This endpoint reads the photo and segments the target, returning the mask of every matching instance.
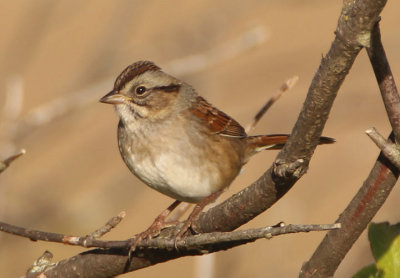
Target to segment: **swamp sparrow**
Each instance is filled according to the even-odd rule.
[[[179,201],[198,203],[185,228],[189,228],[191,220],[200,213],[204,206],[217,197],[224,188],[228,187],[251,156],[265,149],[281,149],[287,140],[288,135],[270,135],[248,136],[242,126],[228,115],[214,107],[203,98],[188,84],[164,72],[152,62],[146,61],[139,61],[127,67],[116,79],[113,90],[102,98],[100,102],[113,104],[120,118],[118,129],[118,143],[120,152],[124,161],[132,173],[150,187]],[[158,218],[159,222],[152,225],[148,234],[142,234],[141,238],[154,233],[171,210],[177,206],[176,201],[166,212]],[[333,139],[321,136],[320,144],[333,143]]]

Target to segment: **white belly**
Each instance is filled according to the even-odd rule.
[[[130,164],[135,175],[144,181],[147,185],[160,192],[178,200],[189,202],[197,202],[213,193],[219,189],[218,183],[220,182],[217,173],[205,165],[193,165],[196,159],[190,158],[190,154],[186,157],[179,156],[171,152],[141,158],[139,162],[134,155],[130,155]]]
[[[119,137],[124,143],[119,142],[120,151],[125,162],[131,171],[140,179],[150,187],[177,200],[188,202],[198,202],[204,198],[228,186],[237,175],[242,164],[240,155],[231,148],[230,141],[215,142],[193,131],[180,130],[175,127],[176,132],[172,134],[168,129],[172,127],[165,124],[155,132],[138,130],[128,136],[120,122]],[[227,143],[226,148],[221,148],[221,143]],[[176,123],[172,120],[171,125]]]

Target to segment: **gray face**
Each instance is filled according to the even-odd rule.
[[[193,89],[187,84],[161,71],[161,69],[153,63],[148,61],[139,61],[127,67],[117,78],[112,91],[101,99],[101,102],[114,104],[117,111],[122,121],[132,124],[139,119],[153,122],[165,119],[174,113],[176,114],[180,111],[187,109],[192,105],[197,95]]]
[[[121,118],[127,120],[132,117],[147,118],[154,120],[158,120],[168,116],[170,111],[176,106],[175,104],[182,85],[178,80],[160,71],[147,71],[137,76],[122,86],[117,93],[123,96],[124,101],[121,103],[116,105],[116,108],[119,113]]]

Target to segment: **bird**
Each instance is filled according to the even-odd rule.
[[[176,200],[173,204],[160,214],[148,229],[136,236],[135,245],[143,239],[155,236],[167,225],[166,218],[182,201],[197,204],[176,237],[180,238],[192,226],[196,218],[206,205],[215,200],[232,182],[238,175],[243,167],[255,153],[268,149],[281,149],[289,138],[289,134],[278,134],[249,136],[241,125],[231,117],[212,105],[195,91],[192,86],[165,72],[152,61],[138,61],[125,68],[116,79],[112,90],[100,99],[100,103],[113,104],[119,117],[118,132],[118,147],[123,160],[131,172],[148,186]],[[333,143],[334,139],[321,136],[319,144]]]

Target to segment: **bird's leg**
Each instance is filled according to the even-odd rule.
[[[176,200],[166,209],[160,214],[156,217],[154,221],[147,230],[136,235],[133,243],[130,249],[130,253],[134,251],[135,250],[137,245],[144,239],[148,238],[152,238],[160,233],[161,230],[165,228],[173,225],[177,223],[173,222],[167,222],[165,221],[166,219],[170,214],[181,202],[181,201]]]
[[[199,215],[205,207],[206,206],[214,201],[222,194],[224,190],[220,190],[218,191],[213,193],[196,204],[196,205],[191,213],[180,230],[175,239],[175,247],[177,247],[176,244],[177,240],[181,239],[183,235],[184,235],[197,219]]]

